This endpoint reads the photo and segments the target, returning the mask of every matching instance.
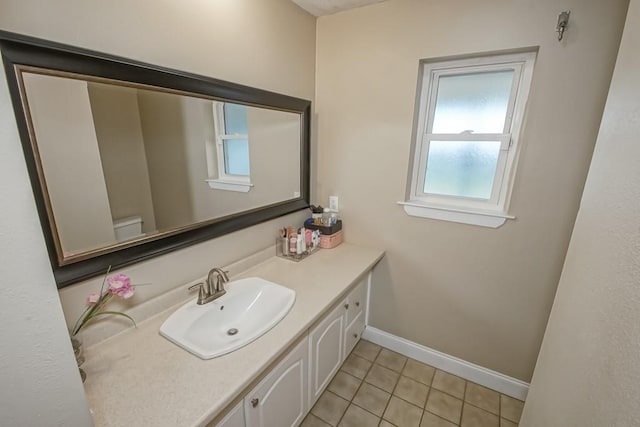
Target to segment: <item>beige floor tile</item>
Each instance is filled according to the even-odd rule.
[[[350,354],[340,369],[358,378],[363,379],[366,375],[373,363],[356,355]]]
[[[382,416],[389,400],[391,395],[384,391],[366,383],[363,383],[353,399],[353,403],[369,411],[378,416]]]
[[[405,400],[422,408],[424,408],[429,388],[429,387],[421,383],[407,377],[401,376],[397,384],[393,394]]]
[[[350,401],[354,396],[358,389],[362,381],[362,380],[342,371],[340,371],[334,376],[327,389],[339,396]]]
[[[439,370],[436,370],[436,372],[432,382],[432,387],[451,395],[459,399],[463,399],[465,390],[465,385],[466,381],[461,378]]]
[[[500,406],[500,394],[497,392],[471,382],[467,382],[467,385],[465,393],[465,401],[470,403],[475,406],[490,412],[499,416]]]
[[[377,427],[380,421],[380,418],[361,408],[357,406],[352,404],[348,408],[339,424],[339,427]]]
[[[423,411],[422,409],[394,396],[392,396],[383,416],[384,419],[399,427],[419,427],[419,426]]]
[[[460,423],[460,417],[462,409],[462,401],[432,388],[429,394],[426,406],[427,410],[456,424]]]
[[[336,426],[349,405],[349,402],[334,394],[326,390],[320,397],[312,409],[311,413],[322,420],[328,423],[332,426]]]
[[[461,424],[461,427],[499,427],[499,418],[495,415],[482,409],[476,407],[465,402],[463,409]]]
[[[365,378],[365,382],[367,382],[380,388],[388,392],[392,392],[399,378],[400,374],[382,366],[374,364]]]
[[[353,353],[372,362],[376,359],[381,349],[381,347],[368,341],[364,340],[360,340],[354,348]]]
[[[303,421],[300,427],[330,427],[330,425],[323,421],[321,419],[310,413],[309,413],[305,419]]]
[[[522,411],[524,404],[525,403],[521,401],[510,397],[509,396],[501,395],[500,412],[501,417],[513,422],[519,423]]]
[[[385,420],[381,420],[379,427],[397,427]]]
[[[425,411],[421,422],[420,427],[457,427],[458,425],[450,422],[427,411]]]
[[[434,376],[435,368],[412,359],[409,359],[406,364],[402,373],[404,375],[415,380],[423,383],[427,385],[430,385]]]
[[[518,427],[518,424],[515,423],[510,421],[503,418],[500,418],[500,427]]]
[[[403,369],[408,358],[385,348],[382,348],[375,362],[394,371],[398,372],[402,372]]]

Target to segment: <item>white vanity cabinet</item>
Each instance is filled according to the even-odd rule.
[[[345,299],[341,302],[312,329],[309,334],[310,355],[309,396],[309,407],[313,406],[342,364],[347,356],[353,349],[360,337],[365,327],[365,322],[368,298],[368,275],[352,290]]]
[[[294,348],[285,357],[244,399],[244,410],[246,427],[271,427],[275,426],[290,427],[299,425],[309,410],[307,394],[308,390],[308,364],[309,360],[308,345],[308,338],[306,337]]]
[[[258,385],[215,426],[218,427],[291,427],[299,425],[320,396],[360,338],[365,326],[368,303],[368,288],[369,276],[365,276],[343,299],[309,329],[308,334],[276,365]]]

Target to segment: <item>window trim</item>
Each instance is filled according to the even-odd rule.
[[[508,211],[520,147],[520,139],[526,106],[531,84],[534,63],[538,49],[528,49],[517,52],[493,53],[488,55],[472,57],[443,58],[421,61],[416,106],[416,115],[412,143],[410,169],[408,177],[405,201],[400,203],[409,215],[499,228],[507,219],[515,219]],[[493,72],[514,69],[514,75],[503,133],[496,134],[465,132],[458,134],[440,134],[426,133],[432,131],[439,77],[484,72]],[[426,173],[428,151],[430,142],[443,140],[468,141],[500,141],[501,145],[496,167],[491,197],[487,199],[478,199],[424,193],[424,180]]]
[[[225,140],[242,139],[250,140],[248,134],[227,134],[225,129],[224,110],[224,106],[225,102],[219,101],[214,101],[212,111],[214,126],[214,142],[208,142],[206,151],[209,168],[209,179],[205,180],[211,189],[240,192],[248,192],[254,186],[251,181],[251,175],[243,175],[227,174],[225,164],[225,153],[224,144]],[[212,160],[215,156],[215,168],[211,167]],[[249,156],[249,166],[251,165]]]

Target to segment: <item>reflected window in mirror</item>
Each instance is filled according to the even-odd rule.
[[[215,142],[207,141],[207,160],[209,167],[209,183],[211,188],[230,191],[248,192],[251,188],[249,124],[248,120],[247,107],[243,105],[225,102],[213,102],[213,110]]]

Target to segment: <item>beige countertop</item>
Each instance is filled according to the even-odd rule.
[[[201,426],[212,420],[248,386],[323,314],[332,305],[345,295],[351,286],[382,258],[384,251],[345,243],[331,250],[321,250],[299,263],[273,257],[233,278],[257,276],[296,290],[296,301],[288,315],[270,331],[250,344],[232,353],[211,360],[202,360],[160,336],[158,331],[161,325],[182,303],[139,323],[137,328],[128,330],[87,349],[85,354],[87,361],[83,366],[88,375],[85,388],[96,426]]]

